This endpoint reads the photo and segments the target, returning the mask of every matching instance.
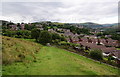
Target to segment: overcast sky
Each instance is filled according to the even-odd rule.
[[[93,22],[102,24],[109,23],[117,23],[118,21],[118,1],[120,0],[70,0],[48,0],[40,1],[42,0],[37,0],[34,2],[35,0],[16,0],[18,1],[12,0],[2,0],[1,7],[2,5],[2,9],[0,9],[0,15],[1,13],[0,20],[5,20],[12,21],[16,23],[21,22],[27,22],[44,21],[64,22],[67,23],[78,23],[89,22]]]

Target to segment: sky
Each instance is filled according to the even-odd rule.
[[[2,0],[0,4],[0,20],[4,20],[11,21],[15,23],[25,22],[26,23],[34,22],[45,21],[61,22],[66,23],[77,23],[92,22],[101,24],[116,23],[118,22],[118,4],[119,0]]]

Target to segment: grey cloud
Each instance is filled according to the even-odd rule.
[[[90,2],[85,2],[85,1],[81,3],[78,2],[76,5],[76,3],[68,2],[61,1],[63,2],[3,2],[3,5],[2,9],[3,16],[7,17],[11,17],[12,19],[12,20],[16,21],[16,19],[14,18],[20,17],[17,19],[21,22],[22,20],[31,22],[35,21],[48,20],[54,21],[67,22],[74,22],[91,21],[101,23],[108,23],[111,18],[111,20],[114,19],[116,16],[117,18],[118,9],[117,2],[94,2],[88,3]],[[113,20],[113,23],[118,21]],[[104,20],[108,20],[109,21],[104,21]]]

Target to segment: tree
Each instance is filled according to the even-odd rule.
[[[48,30],[48,26],[44,24],[43,23],[43,28],[44,30]]]
[[[31,36],[34,40],[35,38],[37,42],[41,31],[40,30],[35,28],[36,29],[32,29],[31,34]]]
[[[42,31],[39,36],[38,42],[44,45],[48,44],[46,43],[51,43],[52,41],[52,35],[47,31]]]
[[[90,52],[90,56],[94,59],[98,60],[102,60],[103,58],[102,51],[98,50],[93,50],[91,51]]]
[[[112,34],[111,38],[115,40],[119,40],[120,42],[120,34]]]
[[[32,25],[26,24],[25,25],[25,29],[27,30],[31,30],[38,27],[35,26],[35,24],[30,24]]]

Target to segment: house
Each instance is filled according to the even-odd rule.
[[[116,63],[120,64],[120,50],[116,50],[116,51],[111,53],[111,54],[115,59]]]
[[[90,39],[93,41],[91,42],[97,44],[98,40],[95,38]]]
[[[110,35],[105,35],[105,37],[110,38],[112,36]]]
[[[61,28],[56,29],[60,31],[64,29]]]
[[[79,41],[78,37],[73,37],[72,39],[73,43],[75,43],[79,42]]]
[[[92,38],[97,38],[97,36],[93,35],[89,36]]]
[[[85,28],[81,25],[79,25],[78,28]]]
[[[42,28],[37,28],[37,29],[41,30],[45,30]]]
[[[21,30],[24,30],[25,26],[24,24],[19,25],[21,26]]]
[[[48,29],[49,32],[55,33],[57,32],[53,29]]]
[[[67,30],[64,34],[64,36],[71,36],[71,37],[75,35],[71,32],[67,32]]]
[[[61,29],[65,32],[71,32],[70,29]]]
[[[18,29],[17,25],[10,25],[8,26],[12,29],[10,30],[18,30]]]
[[[102,51],[105,57],[106,55],[109,56],[112,52],[116,51],[116,48],[114,47],[105,47],[101,48]]]
[[[81,42],[88,42],[88,39],[84,37],[80,39],[83,41]]]
[[[116,47],[120,47],[120,44],[118,40],[106,39],[106,42],[103,42],[105,46],[109,46]]]
[[[52,29],[48,29],[48,31],[53,32],[51,31],[55,31]]]
[[[37,24],[36,27],[41,28],[44,26],[40,24]]]
[[[79,42],[79,38],[74,36],[71,37],[70,35],[68,40],[67,38],[68,42],[77,43]]]

